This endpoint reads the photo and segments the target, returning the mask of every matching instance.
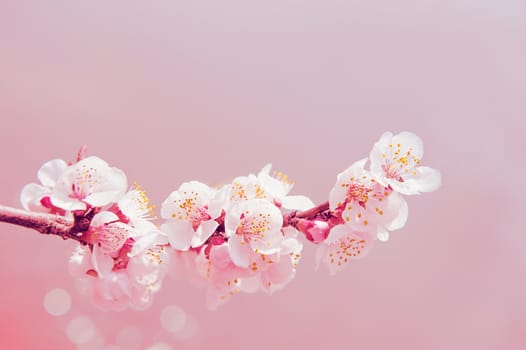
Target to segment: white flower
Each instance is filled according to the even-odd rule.
[[[212,246],[207,257],[203,249],[197,257],[196,262],[197,268],[208,282],[207,291],[207,304],[210,309],[214,309],[227,301],[233,296],[242,291],[242,281],[246,278],[250,278],[254,273],[249,269],[239,267],[232,261],[227,244]]]
[[[280,172],[274,173],[272,177],[270,174],[272,164],[267,164],[259,173],[257,177],[262,189],[266,193],[267,197],[274,201],[278,206],[287,209],[304,211],[315,206],[315,205],[307,196],[299,195],[289,196],[288,194],[293,186],[293,182],[289,180],[287,176]]]
[[[117,253],[132,234],[133,228],[128,225],[118,221],[119,219],[117,215],[111,212],[103,211],[94,216],[90,224],[89,230],[85,233],[87,242],[91,244],[99,246],[102,252],[107,254]]]
[[[271,294],[285,287],[294,277],[296,273],[296,267],[299,262],[303,245],[297,238],[297,231],[288,226],[285,230],[285,236],[279,252],[271,255],[257,254],[251,259],[250,268],[259,273],[252,279],[256,279],[260,288],[266,292]],[[247,284],[245,279],[242,284]]]
[[[227,185],[226,187],[228,191],[228,200],[230,205],[234,205],[239,202],[254,199],[265,199],[267,198],[266,194],[262,188],[257,178],[254,174],[249,174],[251,175],[237,177],[233,180],[231,185]]]
[[[217,191],[200,182],[194,181],[183,183],[178,190],[171,193],[162,205],[161,212],[161,216],[167,221],[161,226],[161,230],[167,234],[172,247],[179,250],[186,250],[192,247],[197,247],[203,244],[213,233],[219,225],[215,220],[220,216],[226,199],[226,189],[221,191]]]
[[[56,185],[51,193],[50,198],[53,205],[66,210],[86,210],[87,206],[100,207],[119,200],[125,193],[127,186],[127,182],[125,174],[120,170],[113,167],[109,167],[105,161],[97,157],[92,156],[84,159],[73,165],[67,168],[56,182]]]
[[[61,159],[54,159],[45,163],[38,171],[37,176],[41,184],[31,183],[26,185],[22,190],[20,198],[23,209],[40,212],[53,212],[54,210],[49,200],[49,196],[56,185],[58,179],[68,167],[65,161]]]
[[[153,286],[160,282],[166,273],[169,259],[169,255],[165,246],[153,245],[139,252],[131,252],[129,255],[130,259],[127,268],[128,273],[135,279],[135,281],[141,285],[149,286]]]
[[[96,305],[105,310],[121,311],[128,307],[143,309],[149,306],[153,296],[160,288],[168,266],[169,258],[166,248],[155,244],[158,240],[154,237],[158,234],[151,232],[140,235],[141,239],[147,236],[155,236],[147,241],[151,242],[150,246],[143,244],[136,248],[133,238],[128,240],[116,254],[109,254],[99,245],[93,245],[92,250],[88,247],[77,247],[70,260],[70,273],[84,285],[82,292],[90,296]]]
[[[280,210],[273,204],[267,200],[263,199],[254,199],[238,203],[227,211],[225,219],[225,232],[228,239],[228,245],[230,254],[235,264],[241,267],[248,267],[250,261],[249,259],[251,252],[266,254],[272,254],[280,251],[283,238],[281,231],[283,220]]]
[[[118,200],[117,204],[119,209],[124,216],[133,224],[142,220],[148,220],[152,219],[155,206],[151,205],[150,201],[145,192],[140,186],[134,184],[132,188],[122,197]]]
[[[322,263],[327,266],[331,275],[332,275],[346,267],[351,260],[359,259],[365,256],[371,248],[374,242],[374,237],[367,233],[354,231],[346,225],[338,225],[333,227],[326,240],[320,244],[316,252],[316,269]]]
[[[314,204],[308,197],[300,195],[290,196],[288,194],[293,186],[293,182],[289,180],[287,176],[279,172],[270,176],[271,164],[267,164],[256,176],[252,174],[245,176],[235,178],[229,188],[229,194],[228,198],[230,203],[234,204],[240,201],[255,199],[266,199],[274,203],[277,207],[286,209],[297,210],[306,210],[314,207]]]
[[[406,195],[410,195],[417,194],[421,192],[428,192],[435,191],[441,185],[441,178],[440,173],[436,170],[428,167],[420,166],[423,153],[423,143],[421,139],[413,133],[407,132],[402,132],[393,136],[392,132],[385,132],[374,146],[370,154],[371,172],[375,179],[385,186],[389,186],[394,190]]]
[[[377,182],[364,167],[367,159],[356,162],[347,169],[338,175],[336,184],[331,191],[329,197],[329,202],[331,211],[341,213],[341,218],[351,229],[361,232],[368,231],[366,232],[380,233],[378,237],[383,240],[387,239],[386,233],[400,228],[404,226],[408,215],[408,209],[407,204],[402,196]]]
[[[214,245],[202,250],[195,260],[195,264],[202,275],[208,283],[207,296],[208,307],[213,309],[227,301],[233,296],[239,293],[252,293],[261,290],[272,293],[282,288],[292,280],[296,272],[296,267],[300,257],[302,245],[297,239],[297,231],[290,227],[283,229],[284,240],[282,240],[279,252],[268,254],[257,253],[253,251],[248,252],[250,263],[248,267],[240,267],[233,261],[227,244]]]

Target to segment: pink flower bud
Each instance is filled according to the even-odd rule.
[[[304,233],[307,239],[315,243],[319,243],[324,241],[327,237],[329,233],[330,227],[328,223],[324,221],[320,220],[310,220],[300,219],[297,224],[297,229],[303,233]]]

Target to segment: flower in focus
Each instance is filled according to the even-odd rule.
[[[412,133],[408,132],[404,132],[394,135],[390,132],[386,132],[381,136],[380,140],[376,142],[370,154],[371,172],[375,179],[385,186],[389,186],[394,190],[406,195],[418,194],[421,192],[428,192],[435,191],[441,185],[441,178],[440,173],[436,170],[428,167],[420,166],[423,153],[423,142],[419,137]]]
[[[263,199],[253,199],[236,204],[227,211],[225,219],[225,232],[228,239],[228,246],[231,257],[235,264],[240,267],[248,267],[250,260],[249,258],[252,253],[272,254],[280,251],[283,238],[281,231],[283,220],[280,210],[273,204],[267,200]]]
[[[294,210],[306,210],[314,207],[314,203],[307,197],[302,195],[297,195],[289,196],[288,194],[293,186],[293,182],[289,180],[287,176],[279,172],[270,175],[271,168],[271,164],[267,164],[256,176],[252,174],[235,178],[229,188],[229,194],[228,199],[232,205],[240,201],[255,199],[266,199],[272,202],[279,208]]]
[[[180,250],[186,250],[192,247],[197,247],[203,244],[215,231],[219,224],[216,220],[221,214],[226,198],[225,190],[218,191],[202,183],[195,181],[183,183],[178,190],[171,193],[162,205],[161,212],[161,216],[167,221],[161,226],[161,230],[167,233],[171,247]]]
[[[280,172],[276,172],[272,175],[270,175],[271,168],[271,164],[266,164],[257,176],[257,180],[259,181],[261,190],[265,193],[267,197],[275,203],[278,207],[282,207],[286,209],[297,210],[306,210],[315,206],[313,202],[306,196],[300,195],[289,196],[288,194],[292,188],[294,183],[288,179],[287,175]]]
[[[107,211],[103,211],[94,216],[86,233],[86,242],[90,243],[90,244],[99,246],[102,252],[106,254],[112,254],[118,252],[122,247],[131,235],[132,228],[124,223],[120,222],[116,214]]]
[[[111,203],[116,202],[124,195],[127,185],[127,180],[125,174],[120,170],[110,166],[103,160],[97,157],[92,156],[84,159],[68,167],[56,181],[56,185],[53,189],[50,195],[51,203],[55,206],[69,211],[78,210],[86,210],[88,206],[97,207],[101,207]]]
[[[343,172],[338,175],[336,184],[331,191],[329,197],[330,209],[334,212],[338,213],[345,224],[355,231],[362,232],[366,231],[369,232],[378,233],[378,239],[387,240],[387,232],[395,230],[404,226],[407,219],[408,211],[406,202],[402,196],[379,183],[364,167],[367,159],[363,160],[356,162]]]
[[[58,180],[68,166],[64,160],[60,159],[54,159],[45,163],[38,171],[37,176],[41,184],[32,183],[28,184],[22,189],[20,199],[24,209],[36,212],[41,212],[63,214],[63,210],[52,205],[49,197]]]
[[[140,186],[134,184],[132,188],[123,196],[117,201],[118,210],[121,212],[117,214],[124,214],[125,219],[133,224],[139,222],[143,220],[149,220],[153,218],[153,213],[155,206],[150,204],[150,201],[145,192]]]

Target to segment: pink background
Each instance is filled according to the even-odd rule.
[[[524,349],[526,345],[526,233],[520,217],[525,213],[524,165],[526,94],[526,3],[522,0],[371,0],[71,1],[30,1],[4,0],[0,2],[0,160],[0,203],[19,207],[18,194],[23,185],[36,179],[36,170],[46,160],[56,157],[72,159],[78,147],[87,142],[90,151],[122,169],[147,190],[152,200],[158,204],[183,181],[197,179],[214,185],[258,169],[268,161],[297,181],[294,193],[308,195],[317,202],[325,200],[338,172],[367,154],[383,131],[411,130],[425,139],[425,163],[442,170],[443,186],[437,193],[409,198],[410,214],[407,226],[345,271],[332,278],[324,271],[314,272],[313,247],[307,246],[296,279],[284,290],[270,297],[264,294],[240,295],[214,313],[206,310],[204,290],[169,280],[148,312],[100,313],[73,289],[66,262],[74,243],[40,235],[22,228],[0,224],[0,349],[77,348],[65,337],[65,324],[79,314],[94,318],[106,344],[115,344],[117,333],[125,327],[139,328],[142,337],[135,347],[142,349],[160,339],[178,349],[253,349],[304,348],[387,349]],[[198,333],[188,340],[180,340],[161,330],[158,316],[164,305],[179,304],[198,324]],[[64,288],[72,294],[73,305],[70,313],[56,318],[46,313],[42,304],[45,293],[53,288]]]

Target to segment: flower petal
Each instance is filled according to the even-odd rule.
[[[432,192],[436,190],[440,187],[441,183],[441,175],[438,170],[427,167],[422,166],[415,169],[416,173],[414,176],[407,178],[404,183],[397,184],[397,189],[393,187],[396,190],[403,194],[409,195],[413,194],[417,194],[421,192]]]
[[[115,168],[111,168],[111,172],[105,175],[105,179],[104,183],[99,186],[94,193],[86,197],[84,201],[95,207],[103,206],[113,202],[116,202],[125,194],[127,186],[127,180],[126,176],[122,170]]]
[[[64,160],[60,159],[54,159],[45,163],[38,171],[37,176],[42,185],[49,187],[54,187],[57,181],[62,174],[67,168],[68,166]]]
[[[330,274],[333,275],[349,264],[347,263],[354,259],[358,259],[364,257],[368,252],[372,246],[374,239],[367,234],[354,232],[329,244],[323,244],[318,250],[316,258],[318,262],[323,262],[329,269]]]
[[[344,225],[338,225],[333,227],[330,231],[328,236],[324,242],[325,244],[329,244],[334,243],[334,242],[347,236],[352,233],[352,231],[348,226]]]
[[[287,196],[283,198],[282,203],[283,208],[287,209],[304,211],[313,208],[315,205],[312,200],[311,201],[308,197],[301,195],[295,195],[293,196]]]
[[[392,141],[392,145],[396,146],[400,145],[400,154],[406,154],[410,150],[412,155],[418,159],[422,159],[424,152],[424,148],[422,139],[413,133],[405,131],[393,136]]]
[[[38,211],[36,210],[42,211],[46,211],[39,202],[41,198],[45,196],[47,191],[45,187],[39,185],[34,183],[30,183],[25,185],[21,192],[20,197],[20,201],[23,208],[27,210]]]
[[[103,251],[98,245],[94,245],[92,253],[92,264],[94,268],[97,272],[100,278],[105,278],[111,274],[114,264],[113,258],[103,252]]]
[[[394,192],[389,195],[387,202],[388,206],[385,210],[386,213],[393,213],[392,219],[385,227],[387,230],[392,231],[400,229],[405,226],[408,216],[408,206],[406,200],[399,194]]]
[[[191,244],[192,247],[198,247],[202,245],[214,232],[219,225],[215,220],[210,220],[206,221],[202,221],[200,226],[198,232],[193,236]]]
[[[295,274],[295,270],[291,260],[288,256],[282,256],[280,260],[275,263],[261,274],[261,285],[263,289],[267,292],[271,294],[278,290],[283,288],[286,284],[292,280]]]
[[[171,246],[175,249],[184,251],[188,250],[191,244],[192,239],[195,233],[190,222],[186,221],[177,221],[173,220],[163,224],[161,227],[161,231],[165,233],[168,237],[169,242]]]
[[[381,230],[377,232],[377,237],[379,241],[383,242],[387,242],[389,238],[389,232],[384,230]]]
[[[250,247],[247,243],[243,242],[241,237],[234,235],[229,239],[228,244],[229,253],[232,260],[234,264],[238,266],[244,268],[248,268],[250,261],[250,256],[252,252]]]

